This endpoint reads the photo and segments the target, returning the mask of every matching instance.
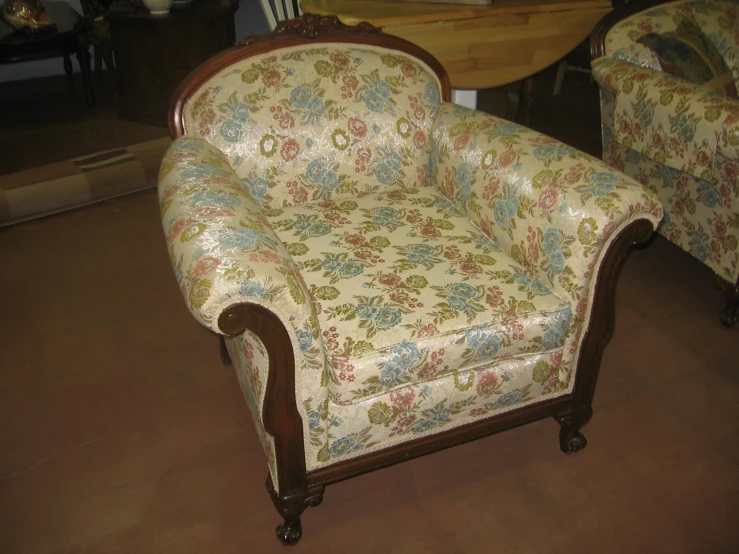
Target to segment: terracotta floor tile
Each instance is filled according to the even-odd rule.
[[[717,441],[721,441],[739,431],[739,383],[729,381],[722,375],[707,369],[701,373],[692,375],[688,378],[678,378],[659,387],[657,393],[673,411],[681,417],[685,425],[690,427]]]
[[[639,328],[635,332],[616,335],[604,354],[607,364],[606,371],[625,371],[626,377],[632,377],[640,387],[657,385],[681,376],[703,371],[706,366],[706,361],[682,342],[660,327],[653,323]]]
[[[655,474],[663,470],[666,465],[678,464],[683,460],[696,455],[703,449],[711,445],[711,438],[699,430],[685,425],[683,418],[654,393],[646,392],[620,403],[598,410],[585,430],[586,436],[607,437],[607,448],[611,456],[628,467],[628,471],[634,475]]]

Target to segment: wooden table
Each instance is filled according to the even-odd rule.
[[[448,71],[453,89],[474,90],[512,84],[526,79],[564,57],[588,36],[596,23],[611,10],[610,0],[493,0],[492,5],[484,6],[385,1],[379,0],[300,0],[300,7],[305,12],[323,15],[336,15],[344,24],[352,25],[365,21],[383,29],[386,33],[402,37],[423,47],[435,56]]]
[[[45,1],[44,5],[49,16],[56,24],[56,28],[48,29],[34,33],[28,33],[17,31],[0,19],[0,64],[25,62],[58,57],[63,57],[64,67],[71,95],[74,91],[74,84],[71,54],[76,54],[79,63],[87,105],[92,109],[94,101],[90,75],[89,54],[86,36],[87,27],[84,19],[66,2],[56,1]]]

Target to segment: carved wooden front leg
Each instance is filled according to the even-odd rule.
[[[561,426],[559,438],[560,442],[560,447],[563,452],[569,454],[578,452],[587,446],[587,440],[579,430],[591,419],[593,412],[592,407],[588,406],[583,408],[568,410],[556,415],[555,418]]]
[[[302,536],[302,526],[300,517],[304,510],[309,507],[316,507],[323,501],[324,486],[313,487],[295,494],[282,496],[276,492],[272,483],[271,477],[268,477],[266,484],[267,489],[277,510],[284,517],[284,522],[276,527],[276,535],[283,545],[292,546],[296,545]]]
[[[654,231],[652,223],[646,220],[637,220],[626,227],[611,244],[604,256],[599,273],[598,283],[594,291],[593,305],[588,327],[585,331],[578,361],[573,396],[570,406],[555,416],[556,421],[561,425],[560,436],[560,447],[564,453],[575,453],[586,447],[587,441],[579,430],[591,419],[593,413],[592,404],[603,352],[611,337],[615,322],[615,292],[617,280],[621,267],[633,245],[643,243],[651,237]]]
[[[219,318],[219,328],[226,334],[233,336],[241,334],[248,329],[259,338],[267,351],[269,366],[262,417],[264,429],[274,440],[277,487],[273,486],[271,476],[266,483],[275,506],[284,519],[284,523],[276,527],[277,538],[285,545],[296,545],[302,535],[300,517],[305,508],[321,504],[324,487],[309,487],[306,470],[302,418],[297,407],[295,392],[295,359],[289,333],[279,318],[272,312],[262,306],[244,303],[232,306],[223,312]]]

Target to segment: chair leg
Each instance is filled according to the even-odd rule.
[[[94,110],[94,94],[92,88],[92,81],[90,65],[90,56],[88,44],[82,33],[79,39],[77,55],[77,59],[80,67],[85,95],[86,102],[89,109],[92,113]]]
[[[65,53],[63,56],[63,63],[68,85],[70,99],[74,97],[74,84],[73,69],[71,59],[69,54]]]
[[[267,351],[269,363],[268,377],[263,401],[262,422],[265,432],[273,438],[275,467],[279,492],[275,490],[271,477],[267,481],[267,487],[274,505],[285,520],[276,530],[277,537],[284,545],[295,545],[303,535],[300,516],[307,507],[318,506],[322,502],[324,486],[320,485],[309,485],[305,459],[302,415],[298,410],[295,395],[295,358],[289,333],[280,319],[271,311],[261,306],[248,303],[240,303],[227,308],[219,317],[219,329],[230,336],[238,336],[248,329],[259,338]]]
[[[94,71],[99,85],[102,83],[102,65],[103,61],[102,46],[96,45],[94,48]]]
[[[716,276],[718,285],[724,292],[725,299],[726,303],[720,314],[720,319],[722,324],[727,327],[733,326],[739,319],[739,314],[737,313],[739,310],[739,280],[734,284],[733,284],[718,276]]]
[[[296,545],[302,537],[302,525],[300,517],[306,508],[319,506],[323,499],[324,487],[320,486],[307,489],[298,493],[283,497],[278,496],[273,486],[271,477],[267,477],[266,486],[275,506],[284,519],[284,522],[276,527],[275,531],[277,537],[283,545],[290,546]]]
[[[513,122],[526,126],[528,125],[533,87],[533,76],[507,85],[507,105],[505,118]]]
[[[553,93],[556,96],[560,94],[562,87],[565,74],[567,70],[567,64],[564,58],[559,63],[557,70],[554,86]]]
[[[579,452],[587,446],[587,440],[579,430],[591,419],[593,411],[590,405],[585,407],[568,409],[555,416],[555,419],[561,426],[559,438],[560,442],[560,447],[563,452],[569,454]]]
[[[115,71],[115,67],[113,53],[112,48],[108,47],[101,47],[103,48],[102,52],[102,56],[105,63],[106,69],[112,73]]]

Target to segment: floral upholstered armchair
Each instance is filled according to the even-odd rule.
[[[601,91],[603,159],[658,194],[665,208],[665,215],[659,233],[707,265],[715,272],[726,295],[726,305],[721,314],[721,321],[728,326],[736,322],[739,299],[739,104],[736,86],[739,82],[739,3],[735,0],[680,0],[644,9],[644,1],[610,13],[596,28],[591,38],[592,69]]]
[[[284,544],[295,544],[301,536],[300,513],[320,502],[327,484],[545,417],[555,417],[561,425],[560,447],[573,453],[586,445],[580,429],[589,419],[601,353],[613,323],[612,296],[617,270],[630,245],[647,239],[663,215],[659,199],[632,180],[568,146],[503,120],[448,103],[450,81],[440,64],[419,47],[366,26],[344,27],[336,19],[306,16],[282,23],[272,34],[245,41],[206,63],[181,86],[170,113],[173,143],[161,166],[160,185],[162,220],[175,273],[187,305],[197,320],[223,337],[224,359],[234,363],[269,465],[268,489],[284,521],[276,531]]]

